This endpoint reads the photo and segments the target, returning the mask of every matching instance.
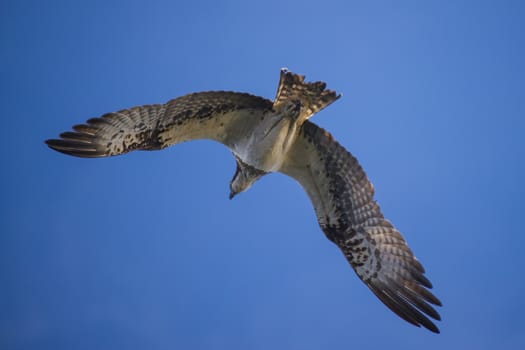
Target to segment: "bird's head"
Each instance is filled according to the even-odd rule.
[[[236,156],[235,155],[237,166],[235,173],[230,183],[230,193],[229,198],[231,199],[239,193],[243,192],[250,188],[258,179],[267,174],[266,172],[255,168],[245,163]]]

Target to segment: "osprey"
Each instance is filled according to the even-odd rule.
[[[175,144],[196,139],[209,139],[217,141],[229,147],[235,156],[237,168],[230,185],[230,198],[248,189],[261,177],[273,172],[281,172],[294,178],[303,186],[312,202],[321,228],[329,239],[339,247],[359,277],[388,308],[410,323],[439,334],[439,330],[429,317],[440,321],[440,315],[431,305],[441,306],[441,302],[429,290],[433,286],[426,277],[424,268],[414,255],[401,234],[383,215],[374,197],[374,188],[356,159],[326,131],[308,120],[312,116],[338,99],[340,95],[327,88],[324,82],[305,82],[304,77],[282,69],[276,97],[274,101],[244,93],[219,91],[192,93],[161,104],[139,106],[104,115],[73,127],[74,131],[61,133],[60,139],[46,140],[47,145],[57,151],[73,156],[91,158],[119,155],[135,150],[159,150]]]

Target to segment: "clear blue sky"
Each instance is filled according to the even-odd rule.
[[[525,154],[525,3],[520,1],[264,1],[257,4],[247,1],[1,1],[0,6],[0,99],[2,103],[0,251],[0,349],[354,349],[358,348],[449,349],[516,349],[525,346],[524,202]],[[440,336],[409,325],[387,310],[358,279],[337,248],[323,236],[305,192],[291,179],[279,174],[264,178],[249,191],[229,202],[228,185],[236,166],[228,149],[206,140],[183,144],[161,152],[137,152],[120,157],[93,160],[68,157],[48,149],[43,142],[94,116],[135,105],[163,102],[189,92],[208,90],[237,90],[274,98],[280,67],[288,67],[343,93],[343,98],[313,118],[358,157],[376,187],[376,196],[385,214],[400,229],[423,264],[443,304]]]

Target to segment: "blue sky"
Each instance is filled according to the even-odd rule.
[[[525,92],[525,5],[519,1],[289,1],[208,1],[2,1],[0,5],[0,81],[3,125],[0,151],[3,159],[0,224],[0,347],[7,349],[200,349],[207,348],[260,349],[381,348],[385,346],[407,349],[513,349],[525,346],[523,251]],[[400,229],[424,266],[443,304],[440,336],[409,325],[387,310],[359,280],[336,247],[326,239],[317,224],[311,204],[299,185],[282,174],[267,176],[246,193],[228,201],[228,185],[236,165],[228,149],[207,140],[179,145],[162,152],[136,152],[120,157],[93,160],[68,157],[49,150],[42,141],[100,114],[142,104],[159,103],[190,92],[208,90],[246,91],[273,99],[281,66],[325,82],[344,97],[312,119],[330,132],[358,158],[376,187],[376,196],[386,216]]]

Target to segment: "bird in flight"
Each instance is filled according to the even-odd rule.
[[[85,123],[73,126],[73,130],[60,134],[60,138],[47,140],[46,144],[55,151],[74,156],[88,158],[115,156],[135,150],[158,150],[183,142],[198,139],[212,139],[225,145],[233,152],[237,167],[230,185],[230,198],[248,189],[260,178],[273,172],[281,172],[297,180],[306,191],[314,207],[320,226],[327,238],[338,246],[359,277],[385,305],[403,319],[416,326],[422,326],[437,334],[440,330],[430,319],[440,320],[440,315],[432,305],[441,306],[441,302],[429,290],[433,286],[425,276],[424,268],[414,255],[401,234],[383,215],[374,197],[374,188],[358,161],[326,131],[308,120],[315,114],[337,100],[341,96],[326,88],[325,82],[305,82],[305,77],[282,68],[275,101],[245,93],[220,91],[192,93],[172,100],[166,103],[138,106],[90,119]]]

